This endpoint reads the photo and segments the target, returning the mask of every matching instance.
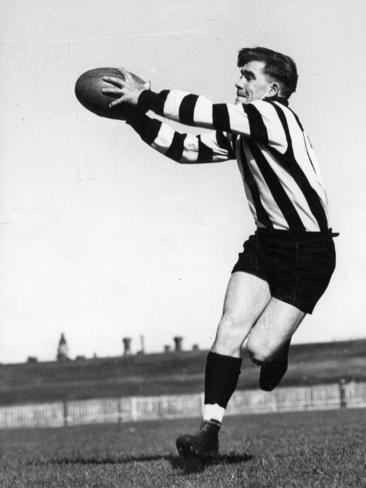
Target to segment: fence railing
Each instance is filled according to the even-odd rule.
[[[0,407],[0,429],[27,427],[58,427],[76,425],[102,423],[117,423],[144,420],[170,418],[198,417],[202,415],[203,402],[203,394],[185,394],[181,395],[142,397],[129,397],[57,402],[51,403],[4,406]],[[228,404],[227,415],[246,414],[307,410],[349,408],[359,408],[366,407],[366,383],[346,382],[341,382],[337,384],[326,384],[307,387],[289,387],[279,388],[269,393],[258,390],[236,391]]]

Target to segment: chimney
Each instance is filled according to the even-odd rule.
[[[175,337],[174,338],[175,348],[175,352],[180,352],[182,351],[182,347],[183,337],[181,336],[177,336]]]
[[[144,335],[140,335],[140,349],[139,353],[142,354],[146,353],[145,352],[145,348]]]
[[[124,348],[124,356],[131,355],[131,338],[127,337],[126,337],[122,339]]]

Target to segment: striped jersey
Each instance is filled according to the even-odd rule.
[[[308,137],[298,117],[288,106],[287,100],[280,98],[256,100],[248,104],[214,104],[204,96],[199,96],[176,90],[164,90],[158,94],[146,89],[139,97],[138,107],[142,110],[131,124],[148,144],[168,157],[181,163],[196,163],[219,162],[236,158],[243,180],[249,206],[258,227],[297,231],[324,231],[328,229],[327,208],[327,199],[317,161]],[[209,132],[198,135],[177,132],[166,123],[143,114],[149,110],[166,118],[188,125],[213,129]]]

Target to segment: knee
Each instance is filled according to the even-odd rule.
[[[225,313],[220,320],[219,325],[217,331],[217,337],[222,338],[234,339],[238,337],[242,338],[243,334],[245,334],[246,327],[242,320],[239,319],[233,315],[229,313]]]
[[[236,355],[240,348],[247,334],[245,324],[233,315],[227,313],[222,316],[219,324],[213,348],[214,351],[224,354],[232,355]]]
[[[272,352],[269,346],[266,342],[259,340],[253,337],[249,337],[247,345],[247,349],[250,357],[252,361],[256,364],[261,365],[266,362],[270,360],[272,356]]]

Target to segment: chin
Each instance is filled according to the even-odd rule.
[[[245,97],[236,97],[235,102],[235,104],[246,104],[248,103],[248,99]]]

